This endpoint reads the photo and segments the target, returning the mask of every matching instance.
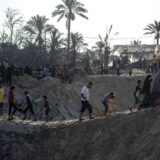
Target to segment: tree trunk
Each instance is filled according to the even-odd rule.
[[[159,46],[159,37],[160,39],[159,35],[158,33],[156,41],[156,45]]]
[[[159,37],[160,39],[159,34],[157,34],[156,43],[155,54],[157,54],[158,56],[159,52]]]
[[[72,57],[73,55],[73,66],[75,69],[76,65],[77,53],[77,52],[74,48],[73,52]]]
[[[47,43],[46,32],[45,33],[45,51],[47,47],[47,45],[46,47]]]
[[[13,26],[11,29],[10,42],[10,44],[12,44],[13,34]]]
[[[71,25],[71,20],[69,16],[68,21],[68,48],[67,49],[68,55],[69,57],[70,47],[70,39]]]
[[[109,52],[110,52],[108,47],[105,47],[104,56],[104,66],[107,67],[108,67],[109,59]]]
[[[53,47],[52,46],[51,53],[50,61],[52,65],[56,65],[57,64],[56,61],[57,57],[56,56],[57,52],[56,54],[56,49]]]

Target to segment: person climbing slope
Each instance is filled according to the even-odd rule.
[[[90,103],[89,102],[89,89],[92,88],[93,84],[92,82],[88,82],[88,84],[82,88],[81,93],[81,101],[82,105],[79,118],[80,122],[82,120],[82,116],[86,109],[88,109],[89,113],[89,119],[93,119],[92,114],[92,107]]]
[[[135,101],[134,105],[130,108],[128,109],[132,112],[134,110],[132,109],[136,107],[138,111],[139,109],[139,108],[142,102],[141,98],[142,98],[141,94],[142,90],[142,81],[140,80],[138,80],[137,83],[134,93],[134,97]]]
[[[147,108],[150,107],[150,92],[151,88],[152,76],[151,75],[147,75],[145,79],[143,84],[142,93],[143,97],[142,104],[141,104],[139,109],[143,108]]]
[[[14,90],[15,92],[15,86],[11,86],[9,92],[8,99],[9,105],[8,120],[12,120],[13,119],[13,115],[18,111],[22,113],[25,113],[23,111],[16,106],[15,99]],[[12,110],[13,108],[13,112]]]
[[[26,119],[26,115],[29,110],[32,115],[34,119],[35,122],[36,119],[35,114],[33,110],[33,105],[31,101],[31,99],[29,95],[29,93],[30,92],[26,91],[23,93],[25,94],[26,102],[26,108],[24,109],[24,113],[25,115],[23,119],[25,120]]]
[[[108,93],[105,95],[103,100],[102,103],[103,104],[105,108],[104,115],[107,115],[109,108],[109,106],[108,106],[110,102],[112,96],[114,96],[114,94],[115,93],[111,92],[109,93]]]

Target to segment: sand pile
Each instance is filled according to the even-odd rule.
[[[52,117],[54,121],[55,120],[61,120],[71,118],[76,118],[78,111],[79,113],[79,108],[76,108],[77,106],[79,107],[79,103],[75,101],[79,100],[79,95],[72,89],[65,84],[61,83],[59,79],[48,77],[45,78],[41,80],[37,80],[27,75],[23,76],[16,79],[15,78],[14,84],[16,85],[17,89],[16,95],[18,96],[19,101],[24,99],[22,98],[24,98],[23,94],[24,90],[28,90],[32,99],[34,103],[34,111],[35,109],[37,115],[39,115],[39,118],[42,118],[44,114],[43,102],[42,98],[45,94],[48,98],[50,106],[50,117]]]
[[[17,93],[18,99],[23,99],[23,94],[24,90],[29,90],[30,94],[34,101],[39,101],[34,104],[34,108],[40,118],[42,118],[44,113],[43,104],[40,98],[44,95],[47,95],[48,97],[51,110],[50,111],[50,116],[55,120],[71,119],[79,117],[79,112],[81,107],[80,96],[80,91],[81,89],[87,81],[93,81],[94,85],[91,91],[91,104],[93,105],[93,109],[95,114],[101,114],[104,109],[102,103],[103,96],[108,92],[112,91],[116,93],[117,99],[117,110],[120,111],[127,109],[129,106],[133,105],[134,100],[133,95],[137,79],[143,80],[145,78],[142,76],[129,77],[109,76],[91,76],[79,79],[79,81],[75,81],[71,84],[67,84],[61,83],[58,79],[47,77],[39,81],[29,76],[25,75],[22,77],[17,78],[14,82],[17,87]]]
[[[139,79],[143,81],[145,77],[143,76],[126,77],[112,76],[94,76],[90,77],[90,79],[92,82],[93,80],[94,86],[91,91],[91,95],[92,99],[91,100],[95,107],[98,108],[102,108],[102,106],[101,102],[105,94],[110,92],[112,91],[116,94],[117,100],[117,109],[118,111],[122,111],[126,109],[134,104],[134,97],[133,97],[137,80]]]

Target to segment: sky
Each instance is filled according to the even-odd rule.
[[[83,3],[88,10],[88,15],[89,20],[86,20],[77,16],[75,21],[72,22],[71,28],[72,32],[77,32],[81,33],[85,38],[86,42],[90,44],[90,45],[94,45],[96,41],[99,41],[98,37],[99,33],[103,38],[105,35],[107,26],[113,25],[113,28],[111,38],[112,38],[111,43],[112,45],[119,44],[127,44],[131,41],[135,39],[141,40],[143,44],[153,44],[155,38],[148,36],[144,39],[144,29],[147,24],[151,23],[155,20],[160,21],[160,9],[159,11],[160,4],[160,0],[78,0]],[[56,27],[62,32],[68,34],[65,25],[65,19],[57,23],[57,18],[51,18],[51,14],[55,9],[56,5],[60,4],[62,0],[0,0],[0,24],[2,24],[4,20],[5,15],[5,11],[8,7],[13,9],[17,9],[23,14],[26,21],[30,19],[30,17],[34,16],[37,14],[42,15],[46,15],[50,19],[50,23]],[[115,32],[119,32],[119,34],[114,36]]]

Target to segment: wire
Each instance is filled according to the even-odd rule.
[[[128,37],[124,38],[108,38],[108,40],[134,40],[143,39],[152,38],[155,36],[144,36],[142,37],[134,37],[126,38]],[[85,36],[87,37],[83,36],[84,39],[94,39],[92,40],[96,39],[94,40],[100,40],[100,38],[98,37],[93,37]],[[67,38],[67,34],[63,34],[66,36]],[[101,38],[104,39],[106,38]]]
[[[153,38],[153,36],[147,36],[143,37],[138,37],[124,38],[109,38],[109,40],[132,40],[135,39],[133,40],[138,39],[142,39]],[[86,39],[100,39],[97,37],[83,37]],[[104,39],[106,38],[101,38]]]

